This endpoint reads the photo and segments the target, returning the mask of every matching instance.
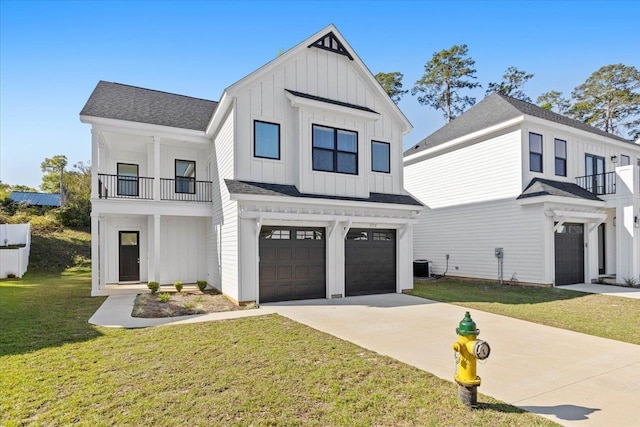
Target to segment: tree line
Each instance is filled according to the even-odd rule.
[[[12,216],[18,212],[34,215],[45,213],[53,214],[60,223],[65,226],[80,228],[90,227],[90,220],[91,204],[90,200],[91,192],[91,168],[86,162],[78,162],[69,168],[66,156],[62,155],[57,155],[46,159],[41,164],[41,169],[43,173],[40,189],[44,193],[60,193],[60,208],[51,210],[46,208],[39,210],[33,207],[13,202],[7,198],[12,191],[36,192],[36,189],[23,185],[11,185],[0,181],[0,206],[2,210],[0,219]]]
[[[562,114],[613,134],[635,140],[640,138],[640,73],[635,67],[621,64],[610,64],[602,67],[590,75],[585,82],[575,88],[567,99],[561,91],[551,90],[540,95],[536,100],[538,106]],[[434,53],[431,59],[425,64],[423,76],[416,81],[411,91],[411,95],[416,96],[419,103],[442,112],[447,124],[476,103],[476,98],[468,95],[469,90],[483,87],[476,78],[475,61],[469,55],[467,44],[462,44]],[[532,99],[527,95],[524,89],[525,84],[535,75],[512,66],[507,68],[500,81],[487,83],[485,96],[497,93],[532,103]],[[396,105],[410,90],[404,90],[402,82],[403,74],[396,71],[387,73],[379,72],[375,77]]]

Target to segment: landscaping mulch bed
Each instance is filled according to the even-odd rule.
[[[231,311],[248,309],[255,307],[253,305],[239,306],[215,290],[205,290],[205,292],[191,291],[173,292],[160,292],[156,294],[141,294],[137,295],[132,313],[132,317],[147,318],[158,318]]]

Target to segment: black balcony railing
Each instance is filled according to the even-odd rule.
[[[190,178],[182,178],[172,179],[160,178],[160,196],[161,200],[187,201],[204,202],[212,202],[212,182],[208,181],[197,181]]]
[[[105,199],[110,198],[145,199],[153,199],[153,178],[121,175],[98,174],[98,196]]]
[[[586,190],[596,195],[607,195],[616,193],[616,172],[608,172],[606,173],[589,175],[576,178],[576,184]]]

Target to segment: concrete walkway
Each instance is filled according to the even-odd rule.
[[[489,342],[492,348],[491,357],[477,368],[482,381],[480,392],[569,426],[638,426],[635,409],[640,374],[640,346],[595,337],[478,311],[472,309],[471,313],[481,332],[480,338]],[[132,319],[130,315],[134,296],[119,295],[109,298],[91,319],[90,323],[108,326],[141,327],[143,323],[154,324],[197,322],[275,313],[406,363],[450,381],[455,369],[451,344],[456,339],[455,328],[464,315],[464,308],[401,294],[389,294],[338,299],[265,304],[260,309],[167,319]]]
[[[565,289],[583,292],[602,294],[607,295],[627,298],[640,299],[640,288],[634,288],[610,285],[592,284],[588,284],[567,285],[559,287],[561,289]]]

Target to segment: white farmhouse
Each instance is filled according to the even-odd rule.
[[[239,303],[338,297],[371,293],[399,292],[412,287],[412,227],[423,206],[403,190],[402,136],[413,128],[336,28],[331,25],[227,88],[218,102],[100,81],[80,114],[81,122],[92,124],[92,295],[100,295],[108,284],[156,281],[165,284],[205,280]]]
[[[520,100],[493,94],[404,153],[405,188],[427,206],[414,230],[414,256],[431,260],[434,273],[463,277],[558,285],[587,282],[603,276],[614,276],[619,284],[630,278],[638,281],[640,274],[640,145]]]

